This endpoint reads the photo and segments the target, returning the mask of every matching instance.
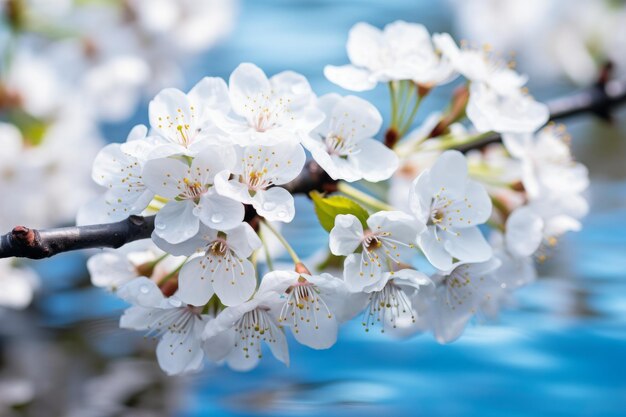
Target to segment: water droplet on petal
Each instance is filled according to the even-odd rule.
[[[147,285],[144,285],[140,286],[139,290],[142,294],[146,294],[149,293],[149,289],[150,290],[148,286]]]
[[[174,307],[179,307],[183,304],[182,303],[180,300],[171,298],[169,300],[170,305]]]
[[[276,204],[272,202],[267,202],[263,203],[263,209],[267,211],[270,211],[276,208]]]
[[[288,214],[287,211],[283,210],[280,210],[277,214],[279,218],[286,218]]]
[[[164,225],[166,224],[160,223],[156,223],[155,226],[156,229],[160,230],[164,230],[166,226]]]
[[[224,216],[220,213],[216,213],[212,215],[210,220],[214,223],[219,223],[223,221],[224,220]]]

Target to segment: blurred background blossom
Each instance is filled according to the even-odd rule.
[[[592,182],[589,198],[592,208],[581,233],[570,235],[549,252],[538,281],[509,302],[517,308],[470,330],[458,341],[445,347],[424,336],[401,343],[363,332],[358,321],[343,328],[339,343],[329,351],[312,351],[294,344],[292,368],[284,368],[268,361],[250,374],[238,374],[224,368],[210,368],[198,375],[174,378],[163,375],[153,357],[154,344],[117,327],[123,303],[90,285],[83,254],[68,254],[38,263],[7,261],[0,262],[0,416],[320,415],[438,414],[443,415],[623,415],[626,405],[626,375],[619,365],[626,350],[626,286],[625,281],[626,215],[626,114],[622,111],[611,126],[585,116],[568,122],[577,159],[589,166]],[[516,62],[520,71],[530,74],[530,88],[542,101],[593,83],[606,61],[614,62],[616,76],[626,76],[626,4],[619,0],[421,0],[260,0],[0,0],[3,21],[0,29],[0,225],[5,232],[17,224],[45,227],[72,223],[79,206],[94,195],[90,172],[95,153],[108,141],[120,142],[134,123],[147,121],[147,100],[165,86],[188,88],[205,75],[226,77],[241,61],[254,62],[270,74],[290,68],[307,76],[318,95],[337,89],[323,78],[323,66],[344,64],[347,30],[359,20],[381,27],[397,19],[425,24],[431,32],[448,31],[472,45],[486,45]],[[303,255],[314,257],[325,241],[306,198],[295,201],[301,217],[282,231]],[[422,123],[430,110],[444,107],[453,86],[435,90],[418,117]],[[361,95],[376,104],[388,119],[386,89],[379,88]]]

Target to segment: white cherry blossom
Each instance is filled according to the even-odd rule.
[[[254,267],[248,259],[253,251],[261,247],[261,241],[250,225],[246,223],[242,223],[236,227],[225,232],[217,231],[201,224],[197,235],[181,243],[171,244],[155,235],[153,239],[160,248],[170,254],[189,256],[199,252],[199,255],[187,261],[180,271],[178,280],[179,286],[178,297],[187,303],[198,306],[204,306],[215,293],[223,304],[228,306],[240,304],[250,299],[256,288],[256,276]]]
[[[331,252],[335,255],[347,256],[344,265],[344,279],[349,290],[353,292],[359,292],[383,279],[383,273],[393,271],[393,266],[398,264],[402,261],[410,261],[413,245],[418,234],[423,231],[424,226],[407,214],[399,211],[381,211],[370,216],[367,220],[367,226],[365,230],[358,218],[351,214],[339,215],[335,218],[335,225],[330,233],[329,244]]]
[[[217,340],[225,341],[230,340],[231,344],[225,347],[220,345],[220,351],[227,351],[224,359],[230,368],[239,371],[247,371],[255,368],[262,357],[262,342],[268,345],[274,357],[287,365],[289,364],[289,356],[286,338],[283,330],[274,315],[276,309],[283,304],[278,293],[271,291],[258,291],[251,300],[237,306],[228,307],[219,313],[215,319],[208,322],[202,334],[205,343],[209,348]]]
[[[441,343],[451,342],[460,336],[467,323],[480,308],[483,303],[487,301],[502,290],[500,283],[492,273],[500,267],[501,262],[494,257],[487,262],[463,264],[458,266],[446,274],[437,274],[431,277],[438,287],[430,301],[429,311],[427,319],[435,337]]]
[[[250,63],[242,63],[234,70],[229,79],[229,94],[232,112],[225,116],[223,112],[214,113],[215,120],[219,127],[226,132],[233,141],[241,146],[256,145],[274,145],[284,141],[299,142],[302,135],[306,135],[323,120],[324,114],[314,106],[315,95],[305,77],[294,72],[285,71],[268,78],[260,68]]]
[[[426,87],[431,87],[453,80],[454,72],[449,63],[438,54],[433,47],[429,33],[423,25],[409,23],[402,21],[397,21],[387,25],[381,30],[366,23],[361,22],[352,27],[349,34],[347,45],[347,51],[351,64],[342,66],[325,66],[324,71],[325,76],[332,82],[346,89],[354,91],[364,91],[373,89],[379,82],[406,80],[413,80],[417,83]]]
[[[530,96],[518,90],[505,95],[499,93],[485,84],[473,83],[470,87],[470,96],[466,111],[468,117],[479,132],[495,131],[500,132],[532,132],[546,124],[549,118],[549,111],[546,105],[536,101]]]
[[[469,179],[466,158],[458,151],[447,151],[442,154],[431,168],[425,171],[414,181],[409,197],[411,210],[419,222],[426,225],[426,229],[417,237],[417,243],[431,264],[440,270],[449,271],[459,262],[484,262],[492,256],[492,250],[477,226],[487,221],[492,211],[491,201],[484,187],[477,182]]]
[[[213,143],[219,142],[221,138],[219,130],[215,127],[209,115],[210,112],[228,112],[229,103],[227,86],[222,78],[206,77],[199,82],[186,94],[177,89],[172,88],[164,89],[150,102],[149,109],[150,124],[161,144],[152,153],[151,158],[164,157],[172,155],[183,155],[194,156]]]
[[[508,63],[485,49],[467,48],[459,48],[450,35],[445,33],[433,35],[433,41],[451,63],[457,71],[471,81],[470,92],[470,97],[467,107],[467,114],[469,118],[480,132],[494,131],[501,132],[530,132],[534,131],[546,123],[549,117],[549,110],[545,104],[537,102],[522,90],[527,81],[527,77],[519,74],[508,66]]]
[[[162,251],[150,240],[132,242],[118,249],[106,249],[90,257],[87,262],[92,284],[110,291],[115,291],[128,282],[141,276],[147,277],[158,282],[179,268],[186,259],[181,256],[172,256]]]
[[[160,366],[167,373],[171,375],[200,370],[202,366],[204,356],[201,335],[206,324],[209,320],[209,316],[201,314],[202,308],[186,305],[174,295],[166,299],[154,281],[144,277],[140,277],[131,281],[119,289],[117,295],[132,305],[122,316],[120,320],[120,327],[130,329],[147,331],[147,335],[160,339],[156,349],[157,358]]]
[[[549,126],[534,134],[529,133],[523,134],[509,134],[503,135],[503,141],[510,154],[522,162],[522,180],[525,190],[531,199],[536,199],[555,195],[566,195],[579,194],[588,187],[589,181],[587,168],[573,159],[568,142],[569,138],[563,128],[559,126]]]
[[[381,280],[363,289],[369,295],[362,323],[366,331],[376,325],[381,325],[381,333],[388,333],[395,336],[407,336],[412,332],[408,329],[414,328],[418,315],[412,301],[423,286],[432,285],[432,281],[423,273],[412,269],[404,269],[397,271],[384,273]]]
[[[150,190],[159,196],[170,200],[155,216],[155,234],[171,243],[179,243],[190,238],[198,233],[200,222],[212,228],[226,230],[237,226],[244,218],[244,209],[242,204],[231,199],[218,194],[212,186],[215,175],[225,169],[232,169],[235,162],[235,156],[232,148],[214,145],[210,145],[194,158],[189,166],[186,161],[172,158],[152,159],[145,164],[142,174],[144,182]]]
[[[316,162],[334,179],[339,179],[351,182],[363,179],[372,182],[376,182],[388,179],[398,167],[398,158],[394,152],[373,138],[379,131],[382,124],[382,117],[377,109],[370,103],[360,98],[353,96],[342,97],[336,94],[328,94],[318,99],[318,107],[325,111],[326,117],[323,123],[315,129],[311,136],[304,137],[302,143],[311,153]]]
[[[136,125],[130,132],[125,144],[110,144],[104,147],[98,154],[93,164],[92,177],[95,182],[106,189],[105,194],[98,204],[90,206],[90,210],[106,214],[106,219],[110,221],[117,221],[134,214],[139,214],[149,205],[155,194],[145,186],[142,176],[143,168],[153,147],[153,143],[146,139],[147,128],[142,125]],[[97,219],[98,213],[94,213],[92,217]]]
[[[220,172],[215,179],[215,187],[220,194],[246,204],[251,204],[259,215],[270,221],[290,222],[294,218],[295,210],[293,197],[286,189],[277,186],[288,183],[296,178],[303,168],[306,158],[303,148],[299,143],[285,142],[272,146],[250,146],[238,149],[238,161],[233,169]]]
[[[354,298],[348,292],[343,281],[326,273],[319,275],[302,274],[294,271],[271,271],[264,276],[259,291],[274,291],[280,294],[282,303],[278,317],[278,322],[290,328],[296,340],[300,343],[315,349],[326,349],[334,345],[337,339],[338,326],[342,322],[352,317],[357,311],[350,310],[349,305]]]

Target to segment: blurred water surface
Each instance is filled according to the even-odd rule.
[[[181,416],[352,416],[387,415],[500,416],[534,415],[557,416],[626,416],[626,180],[626,114],[621,114],[621,126],[607,127],[586,118],[571,124],[577,158],[589,165],[593,182],[589,194],[592,208],[581,233],[567,235],[541,269],[540,281],[519,292],[515,309],[505,312],[498,321],[470,327],[462,338],[451,345],[440,346],[428,334],[405,341],[391,340],[373,332],[364,333],[358,320],[342,328],[338,344],[328,351],[316,351],[290,343],[292,365],[286,368],[268,356],[254,372],[239,374],[224,368],[210,368],[196,376],[169,380],[178,388],[176,399],[156,410]],[[227,41],[190,66],[188,80],[197,80],[206,74],[226,77],[242,60],[256,63],[270,75],[288,68],[305,74],[318,94],[339,90],[323,78],[323,65],[346,63],[345,43],[350,26],[361,20],[380,26],[397,19],[424,23],[431,32],[450,30],[450,11],[444,2],[432,0],[267,0],[242,2],[236,30]],[[81,256],[67,255],[39,265],[40,271],[48,277],[42,300],[35,306],[45,319],[14,326],[21,336],[19,346],[40,343],[41,336],[30,338],[22,328],[38,324],[53,334],[70,334],[65,339],[80,340],[75,366],[80,366],[87,352],[96,351],[98,357],[120,357],[131,351],[136,339],[129,339],[129,333],[114,329],[122,304],[92,287],[76,288],[70,277],[85,277]],[[305,258],[327,244],[306,198],[297,200],[298,219],[284,231]],[[443,107],[450,88],[442,88],[427,99],[419,117],[423,119],[429,110]],[[363,95],[387,112],[387,89],[381,87]],[[130,125],[109,126],[106,131],[112,140],[121,141]],[[532,91],[543,99],[563,92],[563,86],[551,86]],[[69,396],[84,396],[80,375],[66,378],[73,383]],[[133,121],[147,122],[145,107]]]

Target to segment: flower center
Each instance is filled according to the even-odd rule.
[[[183,192],[179,195],[179,199],[186,200],[196,200],[208,190],[208,186],[204,185],[200,182],[196,180],[195,181],[186,177],[183,179],[184,187]]]
[[[239,336],[236,338],[235,347],[239,347],[243,350],[245,358],[250,358],[250,355],[255,355],[260,359],[262,356],[261,345],[260,341],[262,340],[268,343],[276,343],[275,332],[280,331],[265,309],[259,307],[246,313],[236,322],[234,327]]]
[[[328,319],[332,318],[332,314],[324,301],[320,296],[318,288],[303,277],[299,277],[298,282],[287,289],[286,293],[288,294],[287,300],[281,310],[278,321],[281,323],[290,319],[292,320],[292,329],[294,333],[298,333],[301,325],[313,325],[315,330],[319,330],[318,314],[323,314]]]
[[[340,157],[346,159],[349,155],[353,155],[357,153],[354,145],[350,139],[342,135],[333,133],[328,134],[324,140],[326,145],[327,151],[330,155],[336,155]]]
[[[208,250],[208,252],[214,256],[219,257],[223,257],[225,256],[228,249],[228,245],[227,244],[224,240],[220,239],[218,239],[210,244]]]
[[[370,326],[377,324],[381,324],[381,333],[384,333],[387,327],[397,328],[399,318],[410,318],[413,324],[416,321],[411,302],[402,288],[390,280],[381,291],[374,292],[370,294],[368,307],[364,313],[364,319],[362,323],[368,333]]]

